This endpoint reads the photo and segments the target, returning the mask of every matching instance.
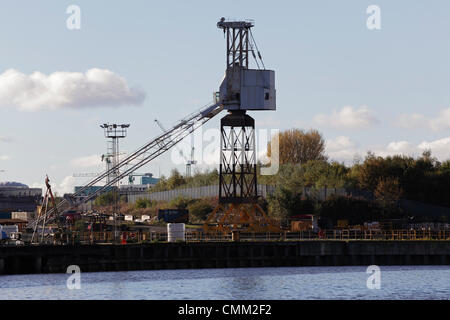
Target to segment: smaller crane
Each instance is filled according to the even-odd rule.
[[[191,152],[190,159],[187,159],[183,153],[182,150],[179,150],[179,154],[186,160],[186,177],[191,177],[192,173],[192,166],[197,164],[197,162],[198,161],[194,160],[195,147],[192,147]],[[163,132],[166,132],[166,130],[159,120],[155,119],[155,121],[159,127],[160,127]],[[177,148],[176,145],[175,148]]]
[[[191,159],[187,160],[186,167],[186,175],[187,177],[191,177],[192,174],[191,169],[192,166],[197,164],[197,161],[194,160],[195,147],[192,147],[191,152],[190,158]],[[183,154],[182,151],[179,153]]]
[[[56,202],[53,193],[51,189],[50,180],[46,174],[45,183],[47,189],[43,200],[41,208],[38,215],[37,222],[42,216],[42,222],[41,237],[40,242],[43,242],[46,224],[50,217],[49,213],[49,200],[54,208],[52,213],[55,218],[56,216],[56,221],[58,225],[59,230],[62,231],[62,226],[60,220]],[[37,234],[38,230],[39,223],[36,223],[33,232],[32,239],[32,243],[36,242],[35,241],[35,237],[39,239],[39,235]]]

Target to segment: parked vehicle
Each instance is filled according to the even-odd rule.
[[[164,222],[171,223],[188,223],[189,221],[189,211],[186,209],[159,209],[158,212],[158,220],[163,220]]]

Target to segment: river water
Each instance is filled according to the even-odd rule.
[[[124,272],[80,273],[80,289],[67,289],[68,274],[50,274],[28,275],[0,276],[0,285],[1,299],[165,299],[169,300],[178,299],[284,299],[435,299],[450,299],[450,266],[380,266],[380,289],[368,289],[366,280],[372,275],[367,273],[366,267],[317,267],[271,268],[213,269],[140,271]]]

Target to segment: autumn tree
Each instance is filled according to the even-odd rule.
[[[396,202],[399,200],[403,193],[400,183],[398,178],[390,177],[380,178],[374,192],[375,197],[382,202],[391,204]]]
[[[325,151],[325,141],[320,133],[316,130],[312,130],[306,131],[298,129],[291,129],[279,133],[273,137],[271,141],[268,145],[267,155],[270,159],[272,152],[272,145],[275,145],[278,138],[279,154],[279,162],[281,165],[290,163],[293,164],[303,164],[311,160],[326,160]]]
[[[173,169],[170,176],[167,181],[167,188],[170,190],[176,189],[176,188],[186,184],[186,182],[185,178],[181,175],[177,169]]]

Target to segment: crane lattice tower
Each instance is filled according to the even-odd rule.
[[[221,121],[220,161],[219,176],[219,204],[208,217],[204,225],[205,231],[215,230],[224,231],[230,231],[236,229],[246,229],[256,231],[278,230],[270,220],[264,211],[258,204],[255,123],[253,118],[246,113],[251,110],[276,110],[275,73],[271,70],[266,70],[250,29],[254,26],[253,21],[227,21],[223,18],[216,24],[224,33],[226,40],[226,70],[225,77],[220,87],[218,98],[228,113]],[[249,54],[253,54],[259,69],[249,69]],[[263,69],[259,68],[258,57]]]

